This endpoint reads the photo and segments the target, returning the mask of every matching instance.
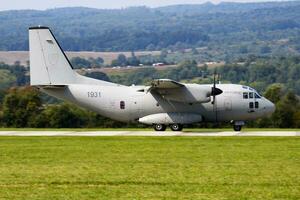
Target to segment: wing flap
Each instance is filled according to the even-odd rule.
[[[177,88],[184,87],[184,85],[176,81],[174,81],[170,79],[155,79],[157,80],[153,80],[151,84],[151,87],[154,88],[168,89]]]
[[[172,89],[184,87],[185,85],[170,79],[156,79],[151,82],[151,90],[154,89]]]

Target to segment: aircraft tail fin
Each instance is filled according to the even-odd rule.
[[[29,44],[30,54],[30,81],[31,85],[65,85],[69,84],[76,83],[76,72],[73,71],[73,67],[58,43],[51,31],[48,27],[42,27],[33,27],[29,28]]]

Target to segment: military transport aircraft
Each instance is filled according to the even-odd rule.
[[[90,78],[80,75],[74,71],[71,64],[49,28],[47,27],[38,26],[29,28],[30,64],[30,79],[31,85],[52,96],[68,101],[112,119],[125,122],[137,122],[153,126],[156,131],[164,131],[168,125],[174,131],[182,131],[183,125],[188,124],[206,122],[232,122],[235,131],[240,131],[245,121],[252,120],[269,115],[274,112],[275,108],[273,103],[263,97],[255,90],[247,86],[232,84],[216,84],[215,79],[213,84],[189,84],[181,83],[168,79],[153,80],[150,86],[127,86]]]

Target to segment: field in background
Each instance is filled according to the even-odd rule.
[[[280,138],[276,137],[266,138],[245,137],[211,138],[182,138],[174,137],[170,138],[120,137],[24,137],[0,137],[0,199],[130,199],[296,199],[300,199],[300,138]]]
[[[87,59],[90,58],[96,58],[100,57],[104,59],[105,64],[111,64],[111,61],[117,58],[119,54],[123,54],[127,57],[131,57],[131,52],[66,52],[66,54],[70,59],[74,57],[79,57]],[[0,51],[0,62],[3,62],[7,64],[14,64],[17,60],[18,62],[19,60],[22,65],[27,66],[27,62],[29,59],[29,55],[28,51]],[[134,53],[136,56],[149,55],[159,55],[161,51],[138,51]]]

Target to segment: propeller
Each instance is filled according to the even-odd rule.
[[[211,95],[213,98],[212,105],[213,103],[213,109],[215,112],[215,119],[217,123],[217,109],[216,100],[216,96],[222,94],[223,92],[222,90],[216,87],[216,72],[215,70],[213,77],[213,87],[211,89]],[[218,81],[219,83],[219,78],[220,78],[218,74]]]
[[[215,71],[213,78],[213,87],[211,89],[211,96],[213,96],[213,99],[212,104],[216,103],[215,102],[215,97],[218,95],[222,94],[223,92],[222,90],[216,87],[216,73]],[[218,82],[219,80],[219,74],[218,76]]]

